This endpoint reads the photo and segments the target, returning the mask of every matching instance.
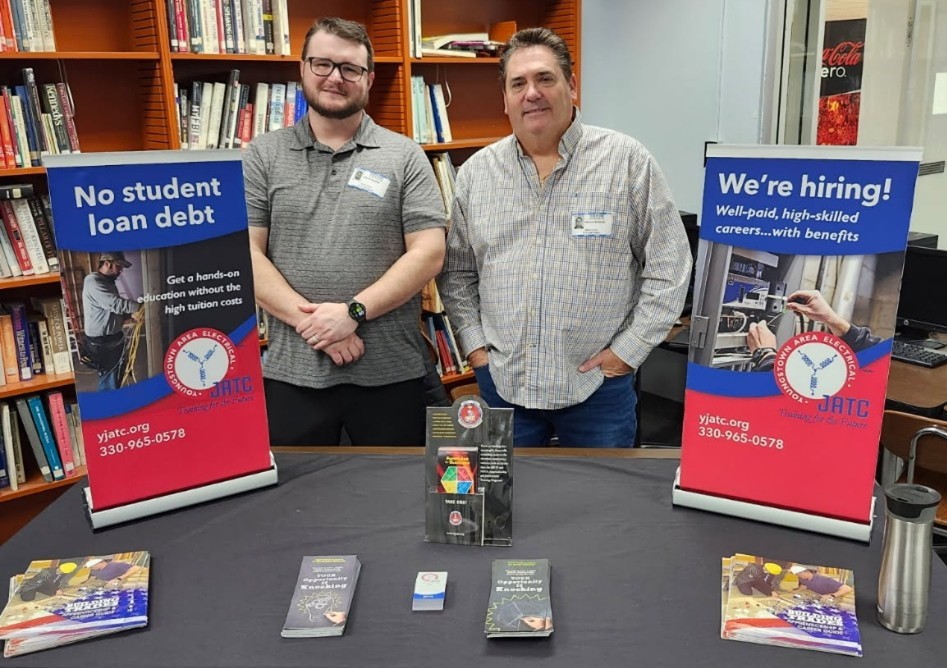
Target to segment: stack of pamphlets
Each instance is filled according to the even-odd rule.
[[[345,629],[361,566],[355,555],[340,556],[307,556],[303,558],[288,614],[281,633],[286,638],[336,636],[342,635]]]
[[[854,575],[849,570],[770,559],[744,554],[737,554],[722,560],[721,637],[745,642],[807,649],[858,656],[863,656],[855,610]]]
[[[486,638],[547,637],[554,631],[550,593],[550,564],[547,558],[530,560],[517,559],[511,560],[499,559],[492,562],[492,584],[485,625]]]
[[[11,576],[9,601],[0,616],[0,638],[5,640],[4,657],[12,657],[148,625],[149,552],[138,551],[115,554],[51,560],[38,560],[30,563],[25,573]]]

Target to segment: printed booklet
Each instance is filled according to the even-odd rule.
[[[291,603],[281,634],[285,638],[336,636],[342,635],[345,629],[361,566],[355,555],[340,556],[307,556],[303,558]]]
[[[512,409],[491,409],[479,397],[468,395],[457,399],[451,407],[431,407],[427,409],[425,473],[426,521],[425,541],[468,545],[508,546],[512,544]]]
[[[508,560],[498,559],[492,562],[492,583],[485,624],[486,638],[548,637],[554,632],[550,591],[550,564],[548,559],[525,560],[521,559]]]
[[[150,558],[149,552],[138,551],[115,554],[51,560],[37,560],[30,563],[25,573],[10,577],[11,589],[7,604],[0,616],[0,639],[5,639],[4,656],[16,656],[147,625]]]
[[[855,609],[854,575],[850,570],[783,561],[744,554],[738,554],[722,559],[721,638],[746,642],[806,649],[857,656],[863,656]]]

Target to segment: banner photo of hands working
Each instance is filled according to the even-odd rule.
[[[95,510],[106,509],[266,470],[271,468],[240,152],[147,152],[55,156],[47,159],[49,188],[60,256],[63,294],[71,329],[73,357],[91,497]]]
[[[873,486],[903,262],[921,149],[781,146],[709,147],[708,152],[687,376],[679,487],[685,491],[870,525]]]

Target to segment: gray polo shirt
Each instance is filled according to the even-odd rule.
[[[366,114],[354,139],[335,151],[313,139],[307,116],[293,127],[259,135],[245,151],[243,161],[249,224],[269,228],[267,255],[291,286],[311,302],[345,302],[379,279],[405,252],[404,235],[429,228],[446,227],[446,217],[433,171],[421,148],[407,137],[379,127]],[[356,332],[365,342],[365,355],[353,364],[337,367],[326,354],[311,350],[294,329],[271,317],[269,336],[270,347],[264,366],[264,377],[307,387],[322,388],[345,383],[366,386],[384,385],[424,376],[423,349],[419,331],[420,299],[417,295],[402,306],[381,317],[361,324]]]

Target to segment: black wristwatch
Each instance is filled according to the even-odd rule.
[[[353,299],[352,299],[347,302],[349,316],[354,320],[359,323],[365,322],[367,318],[367,311],[365,305]]]

